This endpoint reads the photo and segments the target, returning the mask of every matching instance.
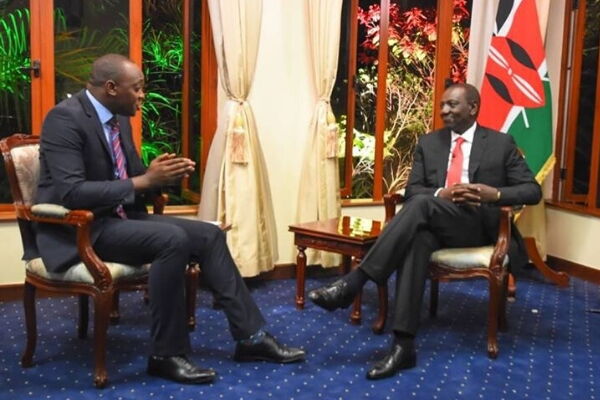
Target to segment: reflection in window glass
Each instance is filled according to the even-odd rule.
[[[55,97],[57,103],[85,87],[90,71],[92,62],[98,57],[107,53],[119,53],[128,56],[128,29],[129,23],[128,18],[129,2],[125,0],[98,0],[94,1],[76,0],[54,0],[55,74]]]
[[[193,117],[189,119],[191,131],[196,133],[183,132],[182,121],[183,70],[184,62],[183,9],[183,0],[164,0],[144,2],[143,57],[143,68],[146,79],[146,96],[142,109],[143,116],[142,159],[146,165],[157,156],[163,153],[171,153],[182,154],[182,135],[186,135],[190,138],[189,147],[186,151],[187,156],[199,163],[200,142],[198,138],[199,82],[200,73],[199,64],[200,39],[198,34],[200,27],[200,17],[195,24],[190,44],[193,59],[191,84],[190,91],[190,110]],[[190,204],[189,200],[183,198],[180,182],[166,189],[169,195],[169,204]],[[197,191],[199,186],[198,176],[190,178],[190,189]],[[200,1],[194,1],[192,9],[195,15],[199,15]]]

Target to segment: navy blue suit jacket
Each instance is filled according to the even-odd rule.
[[[106,140],[101,123],[94,108],[83,90],[61,102],[49,112],[43,123],[40,148],[40,176],[35,202],[58,204],[70,209],[89,209],[94,213],[95,219],[92,225],[92,244],[101,231],[103,222],[106,218],[115,216],[114,209],[119,204],[123,204],[126,210],[146,211],[145,196],[135,194],[131,179],[121,180],[115,178],[111,149]],[[36,238],[38,250],[48,270],[59,271],[78,261],[75,237],[75,229],[71,227],[51,224],[38,224]],[[130,177],[143,174],[145,169],[134,146],[128,117],[117,116],[121,131],[121,145],[127,161],[127,170]]]

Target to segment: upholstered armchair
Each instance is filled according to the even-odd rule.
[[[505,314],[508,278],[508,248],[510,241],[512,207],[501,207],[501,213],[498,238],[495,244],[487,246],[470,248],[453,248],[439,249],[433,253],[430,260],[429,273],[431,281],[430,316],[435,317],[437,310],[439,291],[439,282],[455,279],[476,278],[484,278],[488,280],[489,286],[489,296],[487,329],[488,333],[487,350],[489,358],[496,358],[498,353],[497,330],[505,331],[507,327]],[[395,216],[396,206],[404,201],[404,196],[398,193],[384,195],[385,217],[386,222]]]
[[[93,298],[94,310],[94,382],[97,387],[103,387],[107,384],[106,355],[107,332],[111,311],[114,322],[118,319],[118,293],[122,290],[145,289],[147,284],[149,265],[136,266],[105,262],[99,259],[91,245],[89,233],[94,216],[90,210],[70,210],[58,205],[48,204],[31,205],[36,191],[39,174],[39,137],[21,134],[16,134],[0,141],[0,148],[3,155],[23,244],[26,274],[24,288],[24,303],[27,334],[27,344],[20,363],[24,367],[32,366],[37,337],[36,313],[35,302],[36,289],[42,289],[47,291],[79,295],[79,318],[78,337],[86,338],[88,327],[88,297]],[[76,227],[78,252],[82,261],[61,273],[54,273],[47,271],[38,253],[32,223],[34,222],[70,225]],[[198,282],[198,272],[196,266],[188,268],[186,279],[186,291],[190,328],[194,323],[195,301]],[[162,213],[166,200],[166,196],[157,196],[154,206],[154,213]]]

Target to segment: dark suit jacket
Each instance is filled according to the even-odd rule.
[[[500,201],[493,204],[483,204],[484,222],[491,243],[497,239],[499,213],[498,206],[509,205],[538,204],[542,197],[541,188],[517,148],[512,136],[477,125],[469,159],[469,179],[471,183],[482,183],[499,189],[501,193]],[[420,137],[415,151],[413,165],[406,189],[406,196],[410,197],[417,194],[434,194],[438,188],[444,187],[446,178],[451,141],[451,133],[449,129],[442,129]],[[514,225],[509,255],[512,266],[518,268],[528,262],[521,237]]]
[[[95,215],[95,220],[92,226],[92,243],[97,238],[107,217],[114,216],[114,209],[119,204],[123,204],[126,210],[146,211],[144,195],[136,196],[131,180],[123,180],[115,179],[111,151],[96,112],[84,91],[80,91],[72,97],[61,102],[52,109],[45,118],[42,130],[40,149],[40,177],[35,202],[60,204],[69,209],[91,209]],[[59,271],[78,261],[74,228],[50,224],[38,224],[36,239],[38,249],[48,270]],[[133,144],[129,118],[117,116],[121,129],[121,145],[127,161],[128,176],[142,175],[145,170]]]

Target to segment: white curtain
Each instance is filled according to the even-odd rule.
[[[252,85],[259,43],[262,11],[262,0],[208,0],[220,80],[227,97],[209,153],[203,184],[198,217],[204,220],[217,220],[231,225],[231,229],[227,234],[228,245],[242,276],[248,277],[272,269],[277,258],[277,240],[271,195],[266,167],[259,140],[252,110],[247,98]]]
[[[494,29],[496,13],[500,0],[473,1],[471,20],[471,30],[470,34],[467,76],[467,81],[480,89],[483,80],[491,36]],[[534,237],[541,257],[546,258],[546,222],[544,201],[535,206],[527,207],[521,215],[517,222],[518,229],[524,237]],[[540,28],[543,41],[546,35],[548,18],[550,7],[550,0],[536,0]]]
[[[337,154],[338,130],[335,118],[330,103],[330,98],[336,79],[339,50],[342,0],[307,0],[308,28],[316,102],[313,116],[309,129],[309,133],[302,166],[296,222],[305,222],[323,220],[339,217],[341,213],[339,189],[339,171]],[[338,265],[340,260],[339,256],[329,253],[309,251],[307,255],[309,264],[320,264],[324,266]]]

